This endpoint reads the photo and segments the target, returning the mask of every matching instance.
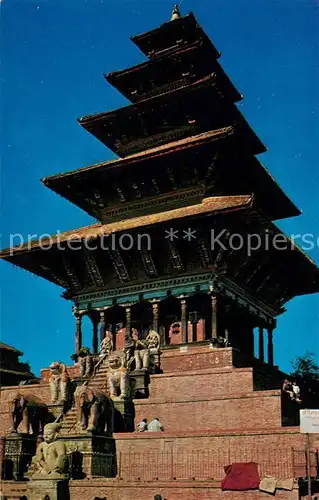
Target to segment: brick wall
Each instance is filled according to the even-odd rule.
[[[158,482],[154,482],[147,484],[138,482],[133,484],[117,480],[83,480],[81,481],[70,481],[69,485],[70,491],[70,500],[78,500],[78,498],[85,500],[94,500],[96,497],[101,498],[105,497],[110,500],[153,500],[155,494],[161,495],[162,500],[218,500],[222,497],[225,500],[269,500],[269,495],[258,491],[233,492],[229,491],[221,492],[219,482],[204,483],[188,482],[172,482],[168,483]],[[26,495],[29,500],[33,500],[28,494],[26,483],[8,483],[4,482],[2,485],[2,492],[8,500],[20,500],[21,496]],[[279,490],[276,494],[277,500],[298,500],[298,489],[291,491],[287,491]]]
[[[164,373],[164,374],[151,376],[150,392],[151,400],[162,401],[195,400],[207,399],[219,395],[225,395],[237,393],[247,393],[253,391],[253,372],[251,368],[234,369],[232,368],[211,368],[211,369],[183,372]]]
[[[279,428],[281,425],[281,404],[280,391],[265,391],[242,395],[235,394],[226,397],[220,396],[212,397],[208,400],[200,400],[196,401],[188,400],[168,403],[162,400],[135,400],[136,422],[144,418],[153,419],[151,418],[158,417],[166,429],[173,432],[182,429],[186,432],[190,431],[214,429],[221,429],[228,430],[232,429],[267,428]]]
[[[197,370],[216,367],[230,367],[234,366],[234,351],[232,348],[218,349],[213,349],[206,345],[202,346],[196,346],[188,345],[185,352],[182,347],[168,350],[163,350],[161,357],[161,367],[164,372],[176,372],[193,370]]]
[[[204,483],[199,484],[195,482],[191,483],[185,483],[177,482],[168,484],[158,483],[145,484],[137,483],[133,484],[112,480],[107,483],[103,482],[91,481],[84,484],[78,481],[74,481],[70,483],[70,500],[78,500],[79,497],[85,500],[92,500],[97,496],[101,498],[105,497],[109,500],[148,500],[153,500],[155,494],[160,495],[163,500],[218,500],[222,497],[225,500],[269,500],[269,494],[256,491],[235,492],[227,491],[221,492],[219,483],[208,484]],[[277,500],[298,500],[298,489],[291,491],[285,491],[281,490],[276,493]]]
[[[116,435],[116,440],[119,468],[119,473],[124,480],[141,478],[149,482],[157,478],[164,481],[175,476],[178,480],[195,478],[196,480],[219,479],[224,478],[224,466],[233,462],[246,461],[254,461],[258,463],[261,475],[273,475],[277,477],[297,477],[305,475],[305,436],[299,433],[299,429],[291,428],[268,431],[263,430],[244,432],[240,430],[228,433],[194,433],[186,435],[181,432],[177,434],[164,432],[159,434],[152,433],[120,434]],[[312,474],[316,475],[316,459],[313,451],[312,456]],[[152,468],[148,465],[152,462]]]

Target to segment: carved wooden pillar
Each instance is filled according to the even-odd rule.
[[[273,342],[273,327],[269,327],[267,330],[268,336],[268,364],[271,366],[275,365],[274,364]]]
[[[105,318],[105,310],[101,310],[103,311],[100,311],[100,344],[101,344],[105,336],[106,325]]]
[[[181,329],[182,339],[182,343],[187,343],[187,332],[188,328],[187,319],[187,301],[184,299],[182,299],[181,302]]]
[[[126,335],[131,335],[131,306],[127,307],[126,308]]]
[[[92,318],[93,328],[93,339],[92,343],[93,353],[97,355],[99,347],[98,342],[98,332],[99,320],[95,317]]]
[[[75,315],[76,324],[75,341],[75,351],[78,355],[82,346],[82,315],[77,312],[73,315]]]
[[[264,362],[264,332],[262,327],[259,327],[259,357],[260,361]]]
[[[217,338],[217,296],[214,294],[211,295],[212,311],[212,338]]]

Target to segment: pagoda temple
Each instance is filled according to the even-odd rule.
[[[148,59],[138,65],[104,75],[106,80],[129,100],[130,104],[118,109],[80,117],[78,123],[115,153],[116,159],[42,178],[43,184],[97,219],[97,223],[2,251],[1,258],[62,287],[63,297],[71,302],[75,319],[74,366],[69,368],[76,380],[79,358],[88,347],[93,358],[98,356],[107,332],[114,352],[127,350],[134,332],[142,343],[152,331],[160,338],[160,357],[154,371],[132,372],[134,412],[118,405],[116,409],[137,422],[143,418],[157,415],[165,427],[161,435],[131,433],[134,427],[114,428],[118,462],[115,483],[102,481],[103,474],[88,473],[86,486],[77,478],[70,482],[71,500],[83,492],[84,498],[133,499],[190,499],[219,498],[223,467],[233,462],[257,462],[265,475],[292,478],[306,475],[304,463],[296,473],[292,449],[303,449],[305,442],[289,416],[285,419],[280,388],[283,376],[274,363],[273,335],[277,317],[285,312],[285,304],[293,297],[319,292],[319,268],[276,226],[275,221],[300,215],[300,211],[282,190],[256,156],[267,150],[236,106],[242,97],[218,62],[221,55],[191,13],[183,17],[175,7],[172,19],[155,29],[130,38]],[[61,438],[68,442],[75,440],[72,408],[64,413]],[[82,320],[85,315],[92,321],[92,346],[82,346]],[[99,361],[89,382],[89,387],[100,388],[107,365]],[[281,498],[297,499],[299,489],[295,486],[288,491],[281,491]],[[258,329],[258,360],[255,356],[254,329]],[[48,370],[43,370],[41,387],[48,383]],[[264,498],[263,493],[256,492],[252,498]]]
[[[7,345],[1,342],[0,343],[0,386],[8,386],[17,385],[20,383],[29,383],[36,380],[36,378],[30,370],[28,363],[23,363],[19,361],[19,357],[24,355],[23,353],[12,346]]]

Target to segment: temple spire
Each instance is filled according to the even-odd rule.
[[[174,4],[173,13],[172,11],[171,21],[173,21],[177,19],[181,18],[181,16],[178,4],[176,4],[175,6]]]

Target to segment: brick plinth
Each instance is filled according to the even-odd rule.
[[[299,428],[278,428],[267,431],[260,429],[243,431],[239,429],[231,432],[217,432],[217,431],[185,433],[181,430],[177,433],[153,433],[115,434],[120,477],[125,480],[141,478],[146,481],[150,481],[155,478],[162,479],[168,479],[175,476],[177,480],[192,478],[197,480],[218,479],[224,478],[224,466],[234,462],[256,461],[259,465],[261,474],[279,477],[295,477],[304,476],[306,472],[304,456],[305,452],[305,435],[299,433]],[[312,466],[312,473],[316,475],[316,461],[313,453]],[[151,462],[153,469],[149,466]]]
[[[253,370],[250,368],[235,369],[231,368],[209,368],[209,369],[184,372],[174,372],[151,376],[150,393],[151,400],[162,401],[202,400],[209,399],[215,396],[221,395],[225,396],[230,394],[239,393],[248,393],[253,391]]]
[[[70,500],[77,500],[78,498],[91,499],[98,495],[99,499],[105,497],[109,500],[148,500],[154,499],[154,495],[161,495],[163,500],[220,500],[221,497],[225,500],[269,500],[269,494],[260,492],[259,490],[251,491],[226,491],[222,492],[220,488],[220,482],[179,482],[173,481],[169,483],[155,482],[148,484],[139,482],[131,483],[115,480],[101,482],[93,481],[83,483],[75,481],[70,481]],[[278,490],[275,497],[281,500],[298,500],[298,489],[296,487],[291,491]]]
[[[212,348],[208,345],[204,345],[188,344],[190,345],[164,349],[161,356],[161,367],[164,373],[206,369],[207,368],[216,368],[241,366],[239,352],[232,348],[221,348],[223,349]]]
[[[150,484],[144,483],[140,481],[136,482],[129,482],[116,479],[108,480],[69,481],[70,500],[78,500],[78,498],[85,500],[91,500],[96,497],[101,498],[105,497],[109,500],[146,500],[152,500],[156,494],[161,495],[163,500],[220,500],[221,497],[225,500],[269,500],[269,494],[263,493],[257,490],[253,491],[236,492],[228,491],[221,491],[220,486],[220,481],[202,482],[190,481],[186,482],[176,481],[166,482],[154,481]],[[27,495],[27,483],[23,482],[2,482],[2,492],[8,500],[19,500],[23,495]],[[278,490],[275,497],[281,500],[298,500],[298,490],[296,487],[291,491]]]
[[[135,400],[136,421],[146,418],[151,419],[155,417],[159,418],[166,430],[174,432],[182,429],[186,432],[199,430],[220,429],[228,430],[235,429],[260,428],[261,424],[264,428],[269,428],[280,427],[281,423],[281,402],[280,391],[264,391],[260,392],[211,397],[205,400],[196,400],[186,399],[168,403],[162,400]]]

